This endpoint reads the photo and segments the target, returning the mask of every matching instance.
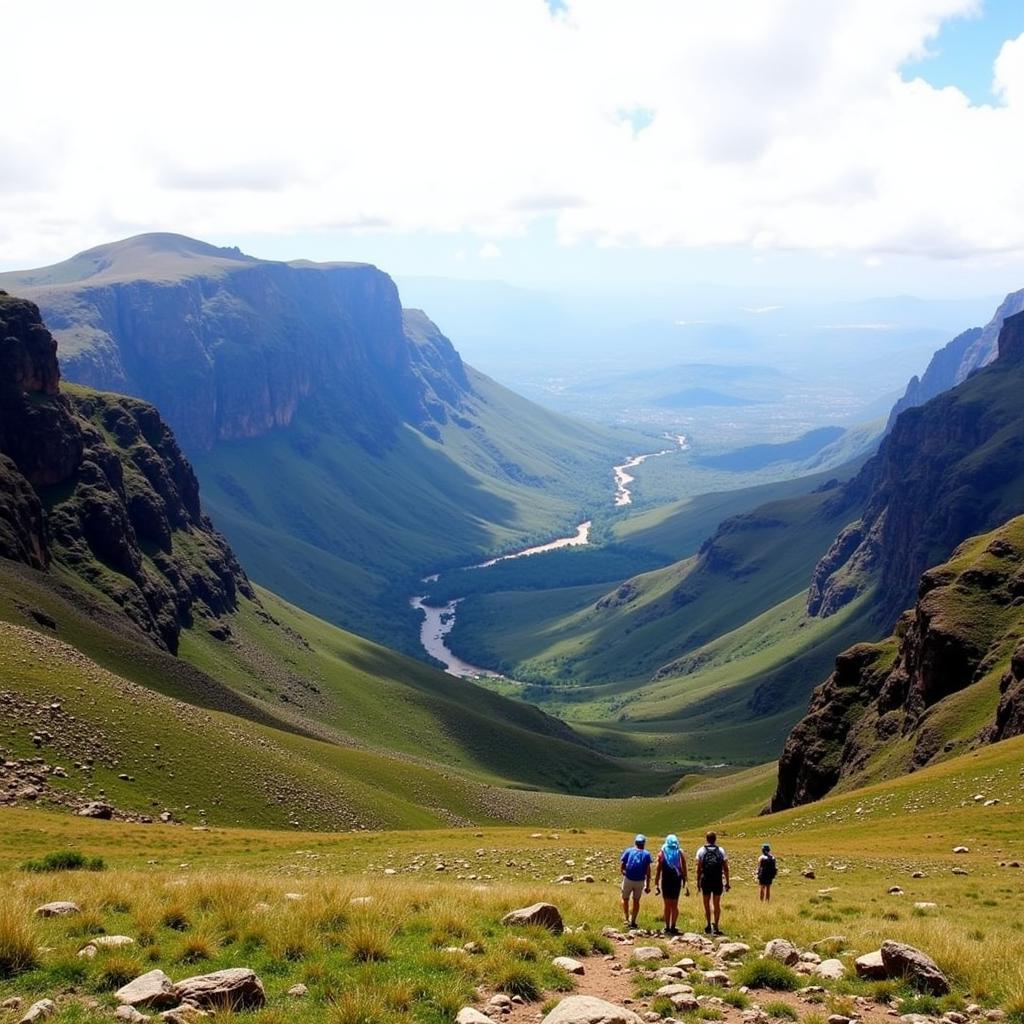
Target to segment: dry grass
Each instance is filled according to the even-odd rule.
[[[38,962],[38,938],[28,916],[28,909],[23,903],[10,899],[2,899],[0,903],[0,978],[12,978],[35,967]]]

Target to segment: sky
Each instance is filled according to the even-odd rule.
[[[495,279],[528,286],[618,288],[710,283],[838,296],[909,293],[932,297],[995,294],[1024,286],[1024,4],[1017,0],[728,0],[401,0],[153,2],[130,0],[4,0],[5,36],[27,42],[4,52],[7,101],[0,123],[0,269],[52,263],[93,245],[149,230],[178,231],[268,258],[366,259],[397,275]]]

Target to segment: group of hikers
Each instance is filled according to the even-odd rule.
[[[626,926],[636,929],[641,896],[651,891],[651,870],[655,863],[654,884],[655,892],[661,894],[664,904],[665,933],[669,935],[679,934],[677,927],[680,894],[690,895],[688,884],[689,874],[687,860],[676,835],[667,836],[655,860],[646,848],[647,840],[643,834],[637,834],[633,845],[624,850],[620,859],[622,908]],[[723,893],[730,890],[730,867],[727,852],[717,842],[717,835],[713,831],[706,834],[704,844],[695,852],[696,876],[695,884],[702,897],[706,922],[705,933],[720,935],[721,900]],[[772,884],[777,873],[777,865],[768,843],[764,843],[756,866],[761,902],[770,902]]]

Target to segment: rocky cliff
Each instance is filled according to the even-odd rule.
[[[238,591],[252,595],[251,587],[228,546],[201,512],[197,480],[170,431],[154,408],[140,401],[60,385],[56,343],[33,303],[0,292],[0,555],[43,570],[58,562],[113,600],[160,646],[175,651],[180,631],[198,613],[215,617],[234,608]]]
[[[952,390],[901,414],[876,455],[833,499],[838,506],[865,501],[865,512],[841,533],[814,571],[807,604],[811,615],[829,616],[868,588],[876,588],[876,619],[887,628],[912,598],[917,580],[927,567],[945,559],[961,541],[1024,511],[1024,413],[1019,402],[1024,385],[1024,314],[1007,318],[999,334],[999,358]]]
[[[1008,294],[985,328],[972,328],[960,334],[935,354],[921,377],[914,376],[908,384],[905,394],[892,408],[886,430],[891,430],[900,414],[906,410],[920,405],[963,382],[974,372],[995,360],[998,354],[998,337],[1006,319],[1024,310],[1024,290]]]
[[[833,675],[814,692],[807,715],[790,734],[780,760],[778,784],[770,809],[779,810],[818,799],[840,784],[845,788],[904,773],[974,745],[1024,734],[1024,520],[1024,516],[962,545],[948,562],[922,575],[916,606],[902,616],[893,635],[881,643],[856,645],[838,657]]]
[[[422,315],[411,317],[408,335],[397,291],[390,277],[370,265],[264,261],[177,235],[146,235],[90,250],[51,268],[0,275],[0,285],[36,301],[58,341],[64,378],[92,387],[135,395],[155,404],[190,453],[207,452],[216,441],[256,437],[292,422],[301,401],[316,394],[337,411],[337,426],[370,448],[386,447],[402,423],[409,423],[437,439],[437,422],[443,422],[469,385],[460,358],[445,338],[424,328]]]

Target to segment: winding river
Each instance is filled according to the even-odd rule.
[[[446,638],[455,625],[457,606],[463,598],[456,598],[442,606],[426,605],[426,594],[410,597],[410,605],[424,614],[420,630],[420,643],[427,653],[445,665],[445,673],[462,678],[504,678],[501,674],[462,660],[447,647]],[[613,467],[615,484],[614,505],[619,508],[631,504],[632,496],[629,485],[636,479],[628,471],[640,465],[646,460],[689,448],[688,440],[685,435],[666,434],[666,437],[676,441],[676,446],[654,452],[632,456],[623,463]],[[588,520],[579,524],[574,534],[465,567],[467,569],[485,569],[504,561],[527,557],[565,548],[588,545],[592,521]],[[423,578],[422,583],[434,583],[441,575],[436,573]]]

